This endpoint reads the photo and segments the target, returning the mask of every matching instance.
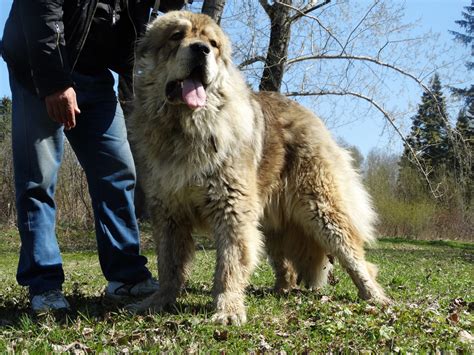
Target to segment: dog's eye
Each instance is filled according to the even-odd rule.
[[[210,40],[210,42],[211,46],[217,48],[218,46],[217,42],[214,40]]]
[[[182,40],[184,37],[184,32],[176,32],[172,34],[169,38],[171,40],[175,41]]]

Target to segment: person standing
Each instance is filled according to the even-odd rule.
[[[93,208],[99,259],[103,274],[108,281],[106,296],[118,300],[132,296],[143,296],[157,291],[158,285],[146,267],[147,259],[139,253],[139,232],[133,203],[136,175],[134,163],[127,137],[123,112],[115,94],[112,70],[119,75],[121,98],[130,99],[133,75],[135,41],[144,30],[154,1],[144,0],[14,0],[4,30],[1,53],[8,66],[12,100],[12,139],[18,228],[21,239],[21,245],[17,276],[18,283],[29,288],[32,309],[37,312],[65,309],[70,307],[61,290],[64,279],[62,260],[55,233],[56,213],[54,194],[58,171],[62,159],[64,136],[66,136],[86,174]],[[182,8],[184,1],[161,1],[160,11]]]

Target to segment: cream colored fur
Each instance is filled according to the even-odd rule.
[[[214,285],[215,321],[224,324],[240,324],[246,321],[244,293],[251,274],[265,247],[274,268],[276,277],[275,288],[279,291],[290,290],[299,281],[312,288],[324,286],[331,266],[327,255],[336,256],[355,282],[362,298],[382,302],[389,302],[375,280],[376,268],[364,260],[363,244],[374,240],[373,224],[376,218],[368,195],[362,185],[358,173],[353,169],[349,153],[336,144],[320,120],[306,109],[276,93],[253,94],[230,60],[230,43],[219,27],[208,16],[182,12],[171,12],[152,22],[138,50],[135,108],[131,122],[131,136],[138,150],[137,161],[148,199],[157,247],[160,290],[140,304],[133,306],[136,311],[159,310],[175,301],[185,282],[194,254],[193,231],[204,230],[215,238],[217,251]],[[207,101],[205,107],[192,110],[182,102],[167,98],[165,92],[167,83],[185,78],[193,68],[193,53],[189,48],[194,43],[203,43],[211,49],[203,69],[202,79],[206,85]],[[178,32],[184,35],[176,41]]]

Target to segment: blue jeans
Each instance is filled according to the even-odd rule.
[[[72,130],[63,132],[63,127],[48,116],[44,101],[20,85],[10,73],[10,83],[12,94],[12,138],[18,227],[21,239],[21,246],[17,277],[18,284],[29,287],[30,296],[54,289],[60,289],[64,280],[62,261],[55,233],[55,208],[54,195],[57,176],[63,153],[64,133],[70,143],[86,175],[94,212],[96,234],[100,264],[106,280],[128,283],[137,282],[150,278],[151,274],[146,267],[147,259],[139,254],[139,234],[133,202],[136,173],[127,136],[124,117],[113,88],[114,82],[112,74],[108,70],[96,76],[86,76],[77,73],[73,74],[77,99],[81,114],[76,116],[77,126]]]

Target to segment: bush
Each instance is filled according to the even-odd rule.
[[[76,228],[87,229],[92,228],[93,218],[89,196],[87,192],[87,183],[83,172],[69,144],[66,141],[62,165],[59,174],[56,192],[57,220],[59,226],[66,229],[70,227]],[[10,228],[14,226],[16,222],[15,194],[13,176],[13,162],[11,146],[11,103],[8,98],[3,98],[0,103],[0,213],[0,225],[4,228]]]
[[[398,176],[399,169],[398,164],[399,157],[372,150],[367,157],[365,176],[365,182],[372,196],[375,207],[379,215],[378,229],[380,234],[388,236],[404,236],[411,239],[444,239],[467,240],[472,241],[474,236],[473,221],[473,206],[466,206],[462,197],[462,193],[452,178],[445,178],[440,182],[439,189],[443,192],[441,197],[436,199],[428,193],[417,171],[404,169],[404,176]]]

